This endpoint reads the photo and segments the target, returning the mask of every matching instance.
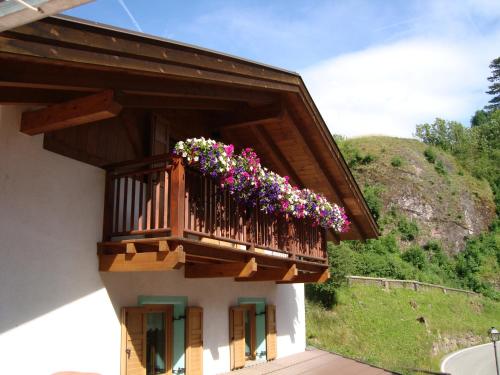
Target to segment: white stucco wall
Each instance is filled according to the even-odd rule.
[[[229,371],[228,326],[228,308],[237,303],[238,297],[259,297],[277,305],[278,357],[303,351],[305,347],[305,326],[303,285],[277,285],[271,282],[237,283],[229,279],[184,279],[182,271],[151,273],[98,273],[97,268],[96,243],[101,237],[104,184],[104,174],[102,170],[44,150],[42,146],[43,136],[31,137],[18,132],[21,107],[0,106],[0,330],[0,374],[49,374],[59,371],[87,371],[107,375],[119,375],[120,335],[119,312],[122,306],[136,305],[138,295],[188,296],[188,304],[204,307],[204,374],[213,374]]]

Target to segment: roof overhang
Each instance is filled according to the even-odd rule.
[[[90,2],[91,0],[25,0],[21,1],[11,0],[0,0],[0,32],[32,22],[61,12],[74,7]]]
[[[359,188],[304,83],[300,76],[296,73],[217,52],[159,38],[67,17],[50,17],[0,34],[0,62],[4,68],[0,71],[0,102],[33,102],[47,103],[107,89],[117,90],[130,97],[134,95],[171,97],[174,92],[182,92],[184,98],[212,100],[221,99],[228,101],[245,98],[249,101],[278,96],[283,109],[266,128],[263,124],[248,122],[245,129],[232,129],[230,139],[241,140],[241,146],[251,136],[258,145],[256,149],[280,173],[290,173],[296,183],[325,194],[330,200],[344,206],[354,225],[349,233],[334,236],[336,240],[373,238],[378,236],[378,229]]]

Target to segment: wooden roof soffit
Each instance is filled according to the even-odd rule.
[[[281,102],[254,108],[239,112],[237,119],[231,119],[224,124],[220,125],[215,131],[224,132],[238,130],[240,129],[257,125],[261,125],[270,124],[282,120],[284,115],[284,110]]]
[[[112,90],[106,90],[101,92],[50,106],[39,110],[23,112],[21,122],[21,132],[25,133],[29,135],[34,135],[48,132],[80,125],[114,117],[118,115],[123,107],[116,101]]]

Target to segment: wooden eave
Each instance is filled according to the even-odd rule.
[[[325,194],[329,199],[345,207],[353,223],[350,233],[334,235],[333,240],[375,238],[378,234],[378,228],[355,181],[303,81],[298,74],[277,68],[187,45],[66,17],[52,17],[0,33],[0,103],[55,103],[111,89],[116,91],[125,102],[151,108],[159,105],[206,109],[245,105],[250,110],[278,102],[283,107],[283,113],[264,121],[245,124],[243,128],[221,131],[222,138],[227,137],[237,145],[248,146],[248,139],[268,165],[279,173],[290,175],[294,183]],[[228,117],[223,124],[230,125],[234,119]],[[211,130],[220,130],[219,124]]]

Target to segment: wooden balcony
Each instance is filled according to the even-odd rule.
[[[184,266],[185,277],[233,277],[238,281],[321,282],[328,278],[325,229],[314,225],[308,221],[263,213],[258,207],[247,207],[237,203],[233,197],[215,181],[194,169],[185,167],[181,158],[162,155],[141,160],[117,164],[107,169],[104,217],[103,242],[98,244],[99,266],[101,271],[142,271],[175,269]]]

